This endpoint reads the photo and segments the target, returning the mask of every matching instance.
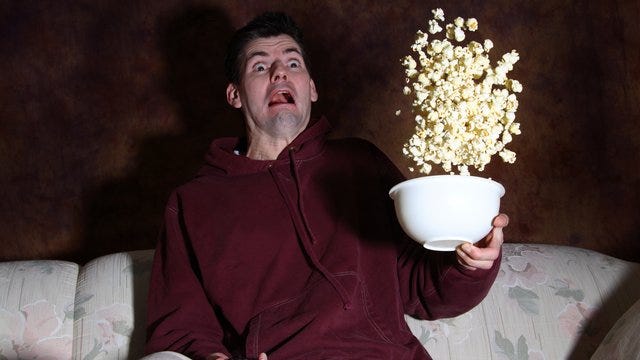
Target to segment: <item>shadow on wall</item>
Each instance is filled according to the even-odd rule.
[[[228,18],[222,10],[210,7],[191,7],[160,23],[157,32],[165,66],[164,92],[175,104],[176,113],[167,115],[177,116],[181,130],[174,134],[146,138],[140,141],[133,169],[127,176],[99,186],[83,195],[87,211],[83,223],[86,248],[77,261],[84,262],[92,258],[112,252],[150,248],[154,246],[163,218],[163,208],[172,189],[191,178],[201,165],[210,141],[215,137],[240,135],[243,131],[243,124],[239,115],[226,103],[225,96],[226,81],[223,70],[223,61],[227,43],[233,30]]]

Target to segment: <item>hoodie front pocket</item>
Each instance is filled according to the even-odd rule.
[[[408,350],[404,347],[393,343],[379,324],[379,319],[368,309],[366,293],[356,274],[351,272],[334,275],[348,291],[351,296],[350,308],[345,308],[344,303],[331,284],[324,278],[311,286],[298,296],[283,301],[262,311],[251,320],[247,329],[246,350],[247,357],[255,357],[262,352],[266,352],[271,359],[332,359],[365,358],[377,359],[382,358],[402,359]]]

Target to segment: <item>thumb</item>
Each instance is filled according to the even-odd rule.
[[[266,353],[261,353],[258,358],[258,360],[267,360],[267,356]]]

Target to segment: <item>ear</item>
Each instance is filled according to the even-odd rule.
[[[227,87],[226,93],[227,97],[227,102],[233,107],[238,109],[242,107],[242,103],[239,95],[239,91],[236,85],[232,83],[229,83]]]
[[[316,102],[318,99],[318,95],[314,81],[311,78],[310,80],[310,98],[311,102]]]

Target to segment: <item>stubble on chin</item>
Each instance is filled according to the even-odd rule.
[[[306,126],[302,117],[287,111],[283,111],[276,114],[271,120],[271,128],[273,133],[279,135],[287,136],[295,135],[297,136]]]

